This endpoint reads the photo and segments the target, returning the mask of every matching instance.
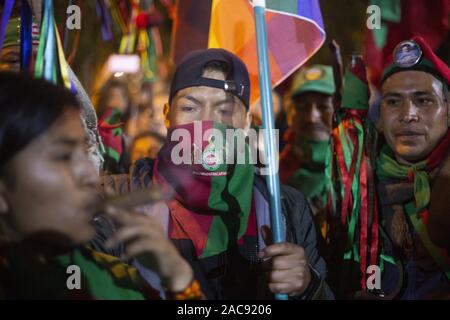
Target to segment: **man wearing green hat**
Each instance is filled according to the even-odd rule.
[[[20,63],[21,56],[20,29],[20,18],[11,18],[7,25],[5,34],[5,38],[2,45],[2,49],[0,51],[0,71],[6,71],[19,72],[21,68]],[[39,41],[39,28],[37,24],[33,22],[32,29],[32,40],[33,52],[36,53]]]
[[[280,164],[279,173],[281,181],[294,187],[299,190],[307,197],[314,215],[322,212],[325,205],[324,197],[326,193],[325,166],[325,158],[332,127],[332,118],[334,110],[332,102],[332,95],[335,89],[334,85],[332,67],[323,65],[315,65],[302,69],[294,78],[290,93],[290,102],[287,109],[287,120],[289,128],[285,136],[287,144],[280,156]]]
[[[437,215],[449,219],[449,212],[443,215],[432,201],[438,199],[448,201],[448,192],[450,185],[447,181],[441,182],[437,190],[435,183],[443,174],[442,167],[448,166],[450,146],[450,121],[448,85],[450,81],[450,68],[436,56],[426,42],[421,37],[416,37],[411,40],[404,41],[397,46],[393,54],[393,61],[385,70],[382,77],[382,97],[378,126],[382,132],[385,140],[378,155],[375,167],[381,213],[381,240],[380,265],[384,267],[380,293],[385,296],[407,299],[450,298],[450,268],[448,251],[437,246],[431,241],[436,233],[444,233],[435,224],[431,229],[427,223]]]

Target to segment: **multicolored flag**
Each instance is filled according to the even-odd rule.
[[[242,59],[249,69],[251,84],[251,93],[250,104],[255,103],[259,98],[258,65],[256,38],[252,4],[247,0],[216,0],[208,1],[200,0],[211,4],[204,6],[198,5],[198,1],[178,1],[177,19],[174,26],[186,27],[183,31],[184,37],[176,37],[178,33],[174,29],[174,46],[173,57],[182,57],[187,52],[182,52],[182,43],[189,42],[195,35],[196,43],[184,47],[190,50],[203,49],[206,44],[210,48],[222,48],[234,53]],[[320,8],[318,0],[266,0],[266,15],[269,49],[269,59],[271,71],[271,81],[273,87],[279,84],[306,62],[322,45],[325,39],[325,32]],[[195,14],[195,8],[204,11],[210,9],[209,14],[202,15],[201,20],[191,19]],[[209,36],[206,43],[205,36]],[[180,62],[176,58],[175,63]],[[209,19],[210,23],[206,23]]]
[[[174,12],[172,33],[171,46],[171,59],[177,66],[186,54],[192,51],[202,49],[206,49],[208,45],[208,40],[211,12],[212,0],[177,0]]]

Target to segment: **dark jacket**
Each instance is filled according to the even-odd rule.
[[[392,257],[397,264],[386,263],[381,282],[381,288],[386,295],[401,299],[441,299],[450,297],[450,282],[443,271],[436,263],[425,247],[406,214],[403,207],[405,202],[414,201],[414,188],[412,184],[395,180],[385,180],[378,183],[378,189],[380,196],[380,206],[383,219],[382,230],[382,239],[385,255]]]
[[[255,263],[254,258],[257,252],[251,249],[251,244],[243,248],[232,248],[226,252],[206,259],[197,259],[190,240],[172,240],[183,256],[192,266],[196,277],[202,285],[202,290],[208,299],[244,299],[267,298],[271,297],[269,293],[261,294],[261,284],[262,274],[259,263]],[[326,266],[324,261],[317,251],[316,233],[311,213],[306,200],[302,194],[293,188],[281,185],[281,193],[282,209],[285,220],[285,227],[286,241],[302,246],[309,260],[312,277],[312,281],[304,294],[296,299],[333,299],[334,296],[325,281],[327,274]],[[132,189],[148,186],[152,181],[153,160],[146,158],[138,161],[133,169],[131,176],[131,183]],[[267,201],[268,194],[264,179],[256,174],[254,181],[255,186]],[[95,247],[102,251],[99,241]],[[106,238],[103,230],[99,236]]]

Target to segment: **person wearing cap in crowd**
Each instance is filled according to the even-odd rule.
[[[20,43],[20,18],[16,17],[10,19],[6,26],[5,36],[0,53],[0,71],[6,71],[19,72],[21,68],[20,63],[21,56],[20,54],[21,50]],[[32,41],[33,53],[36,54],[39,42],[39,28],[36,22],[32,22]]]
[[[207,299],[240,299],[273,298],[274,293],[286,294],[292,299],[332,299],[333,295],[326,283],[326,265],[316,249],[316,233],[308,205],[303,195],[293,188],[281,185],[281,196],[285,225],[286,243],[271,244],[268,194],[263,177],[255,175],[254,166],[248,163],[221,162],[222,150],[235,151],[229,144],[222,144],[208,132],[223,132],[228,129],[245,134],[250,127],[251,117],[249,111],[250,82],[246,65],[237,57],[224,49],[208,49],[191,52],[177,68],[171,86],[169,100],[164,108],[165,124],[168,129],[168,142],[163,145],[156,159],[143,158],[136,162],[131,177],[133,188],[144,188],[154,183],[173,192],[174,197],[158,210],[156,215],[182,256],[189,261]],[[137,266],[150,283],[157,281],[151,273]],[[186,162],[176,160],[178,156],[187,156]],[[180,141],[185,148],[180,152]]]
[[[381,258],[384,269],[379,296],[407,299],[450,298],[450,263],[448,251],[435,245],[432,241],[436,236],[449,232],[441,229],[439,225],[427,226],[428,220],[432,220],[436,214],[448,223],[449,217],[448,212],[439,212],[439,205],[434,209],[431,194],[438,194],[433,198],[448,202],[448,179],[440,182],[438,191],[434,182],[447,171],[441,169],[449,166],[450,136],[450,110],[448,85],[450,81],[450,68],[435,55],[427,43],[419,36],[399,44],[393,52],[393,61],[384,71],[382,78],[382,97],[378,127],[385,139],[376,161],[376,173],[379,204],[381,211],[382,245]],[[400,50],[407,46],[408,52]]]
[[[290,91],[290,101],[287,108],[287,121],[289,128],[285,135],[287,143],[280,156],[280,181],[300,190],[306,196],[315,217],[319,220],[326,203],[325,198],[327,189],[325,175],[325,160],[331,132],[333,112],[332,95],[335,91],[332,70],[331,66],[321,65],[315,65],[302,69],[294,78]]]
[[[360,291],[355,286],[358,281],[353,282],[353,268],[350,264],[342,269],[342,286],[337,293],[348,298],[355,297],[374,299],[450,299],[450,280],[449,258],[447,250],[436,246],[432,241],[434,232],[442,234],[444,230],[436,230],[427,226],[428,220],[438,212],[431,210],[433,205],[430,201],[432,193],[447,193],[448,187],[441,183],[440,190],[435,190],[434,182],[442,173],[441,168],[449,165],[450,138],[449,123],[450,118],[448,85],[450,80],[450,68],[436,56],[428,44],[420,36],[401,42],[394,50],[391,63],[384,69],[381,80],[381,102],[377,128],[380,132],[380,143],[374,166],[374,171],[377,193],[377,204],[379,212],[379,247],[375,247],[380,274],[372,274],[366,285],[367,289]],[[409,48],[408,52],[402,50],[405,46]],[[361,229],[358,229],[358,239],[361,235]],[[444,215],[448,217],[448,210]]]
[[[120,81],[113,78],[107,81],[100,90],[98,96],[96,106],[96,110],[99,117],[98,123],[99,133],[105,148],[103,169],[105,173],[111,174],[128,173],[130,164],[130,157],[128,149],[130,144],[128,141],[129,139],[124,131],[125,124],[129,118],[131,107],[130,94],[126,83]]]

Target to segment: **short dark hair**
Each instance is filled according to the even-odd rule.
[[[445,102],[449,102],[450,98],[449,88],[447,83],[444,81],[442,81],[442,87],[443,99]]]
[[[229,65],[226,63],[222,61],[218,61],[214,60],[209,62],[208,62],[203,69],[203,73],[205,73],[207,71],[215,71],[220,72],[224,74],[224,75],[226,79],[229,73]]]
[[[33,140],[44,132],[68,109],[72,109],[81,110],[74,94],[63,87],[56,86],[46,81],[32,78],[29,75],[23,74],[8,73],[0,73],[0,175],[10,159],[29,144]]]

